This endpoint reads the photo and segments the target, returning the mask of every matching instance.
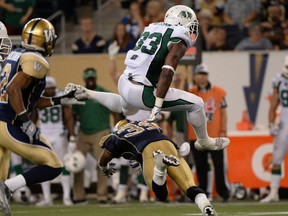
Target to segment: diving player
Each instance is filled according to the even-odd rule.
[[[127,116],[132,115],[140,109],[145,110],[152,110],[148,121],[151,122],[157,121],[160,117],[160,110],[169,111],[180,110],[187,111],[187,117],[188,121],[193,127],[197,136],[197,140],[195,146],[197,150],[221,150],[228,146],[230,142],[228,138],[210,138],[207,133],[206,118],[205,113],[203,109],[204,105],[203,101],[200,97],[182,90],[170,88],[170,85],[177,66],[180,60],[184,55],[187,49],[191,47],[196,40],[198,35],[198,21],[194,12],[191,8],[183,5],[177,5],[170,8],[166,13],[164,22],[150,24],[144,31],[137,42],[135,47],[127,53],[125,61],[126,67],[118,82],[118,90],[121,95],[87,90],[83,87],[80,87],[86,91],[89,98],[94,100],[115,112],[123,113]]]
[[[14,191],[22,187],[54,179],[62,172],[62,164],[45,138],[40,135],[40,131],[30,119],[29,115],[34,108],[43,108],[60,104],[68,104],[79,103],[76,97],[79,92],[77,89],[70,88],[65,95],[58,97],[40,97],[45,85],[45,77],[49,70],[49,64],[45,58],[52,55],[57,36],[56,36],[54,27],[50,22],[42,18],[36,18],[31,20],[24,26],[22,34],[22,48],[15,49],[10,53],[4,63],[0,78],[0,176],[0,209],[4,216],[11,216],[11,211],[8,201]],[[10,161],[10,152],[13,152],[29,160],[38,165],[23,173],[7,180]]]
[[[215,216],[216,213],[206,196],[203,190],[195,186],[192,173],[184,158],[177,152],[177,145],[166,136],[162,134],[162,129],[157,124],[144,121],[138,121],[130,122],[127,120],[121,120],[115,127],[114,131],[110,134],[102,138],[99,144],[104,150],[103,151],[98,164],[102,170],[104,175],[111,176],[114,172],[114,165],[116,164],[108,163],[114,158],[125,157],[123,158],[130,160],[135,160],[141,164],[142,170],[146,183],[160,201],[165,201],[168,194],[166,186],[166,173],[178,185],[185,195],[195,202],[205,216]]]

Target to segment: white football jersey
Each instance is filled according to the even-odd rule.
[[[284,77],[282,74],[278,74],[274,77],[273,82],[273,87],[278,89],[278,96],[281,106],[280,118],[280,122],[288,122],[288,78]]]
[[[135,80],[149,86],[156,86],[166,57],[172,44],[175,43],[179,43],[182,39],[187,45],[187,49],[193,45],[190,38],[190,34],[188,29],[182,26],[171,26],[164,23],[153,23],[144,29],[144,30],[133,49],[128,51],[125,61],[126,67],[124,73],[127,77],[131,77]]]
[[[62,107],[61,105],[57,105],[55,106],[47,107],[47,108],[39,110],[38,111],[39,126],[41,131],[41,135],[42,135],[49,140],[49,137],[53,137],[57,136],[64,135],[65,131],[64,128],[64,120]],[[59,91],[57,91],[55,96],[59,96],[63,94]]]

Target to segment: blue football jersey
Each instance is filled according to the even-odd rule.
[[[122,156],[126,159],[130,159],[140,161],[142,160],[142,153],[144,149],[148,144],[161,140],[169,140],[174,144],[176,148],[178,148],[176,144],[166,136],[162,134],[162,130],[158,125],[151,123],[140,121],[134,121],[123,126],[109,135],[103,138],[100,143],[101,147],[106,149],[113,157],[118,158]]]
[[[46,84],[45,77],[49,69],[49,65],[45,58],[40,54],[36,52],[28,52],[24,49],[19,48],[12,51],[7,58],[4,63],[2,71],[0,77],[0,121],[5,121],[5,122],[14,124],[16,119],[17,115],[11,105],[9,99],[6,89],[9,84],[13,79],[19,72],[24,73],[35,78],[32,82],[27,88],[22,90],[22,98],[24,106],[28,114],[33,110],[41,95],[44,89]]]

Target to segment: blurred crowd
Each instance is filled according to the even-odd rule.
[[[288,12],[288,2],[284,0],[174,0],[112,0],[113,4],[119,8],[123,17],[121,17],[117,23],[111,24],[111,36],[107,38],[103,38],[101,32],[95,32],[96,27],[94,13],[79,12],[79,8],[85,6],[93,10],[97,11],[97,1],[93,0],[64,0],[60,1],[50,0],[28,0],[24,1],[8,0],[0,0],[0,15],[1,19],[7,27],[9,35],[20,35],[25,22],[30,18],[37,17],[48,17],[58,10],[62,10],[65,14],[66,20],[80,26],[79,39],[72,46],[71,51],[74,53],[100,53],[107,52],[109,46],[115,39],[121,48],[119,52],[127,52],[134,45],[146,26],[153,22],[162,22],[164,19],[164,14],[167,9],[174,5],[181,4],[189,6],[196,12],[200,25],[200,41],[202,50],[212,51],[237,50],[278,50],[287,49],[288,45],[288,24],[287,20]]]

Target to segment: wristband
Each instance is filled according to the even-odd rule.
[[[161,108],[163,104],[164,100],[163,98],[157,97],[156,96],[155,102],[155,106],[159,108]]]
[[[164,68],[170,70],[175,74],[175,70],[172,66],[168,65],[164,65],[163,67],[162,65],[162,70]]]
[[[50,99],[52,106],[53,106],[61,104],[61,97],[53,97]]]
[[[100,169],[103,170],[108,170],[109,169],[109,165],[108,164],[105,166],[100,166],[99,164]]]
[[[18,114],[17,113],[17,118],[20,122],[24,123],[25,122],[30,121],[30,119],[27,113],[26,108],[25,110]]]

